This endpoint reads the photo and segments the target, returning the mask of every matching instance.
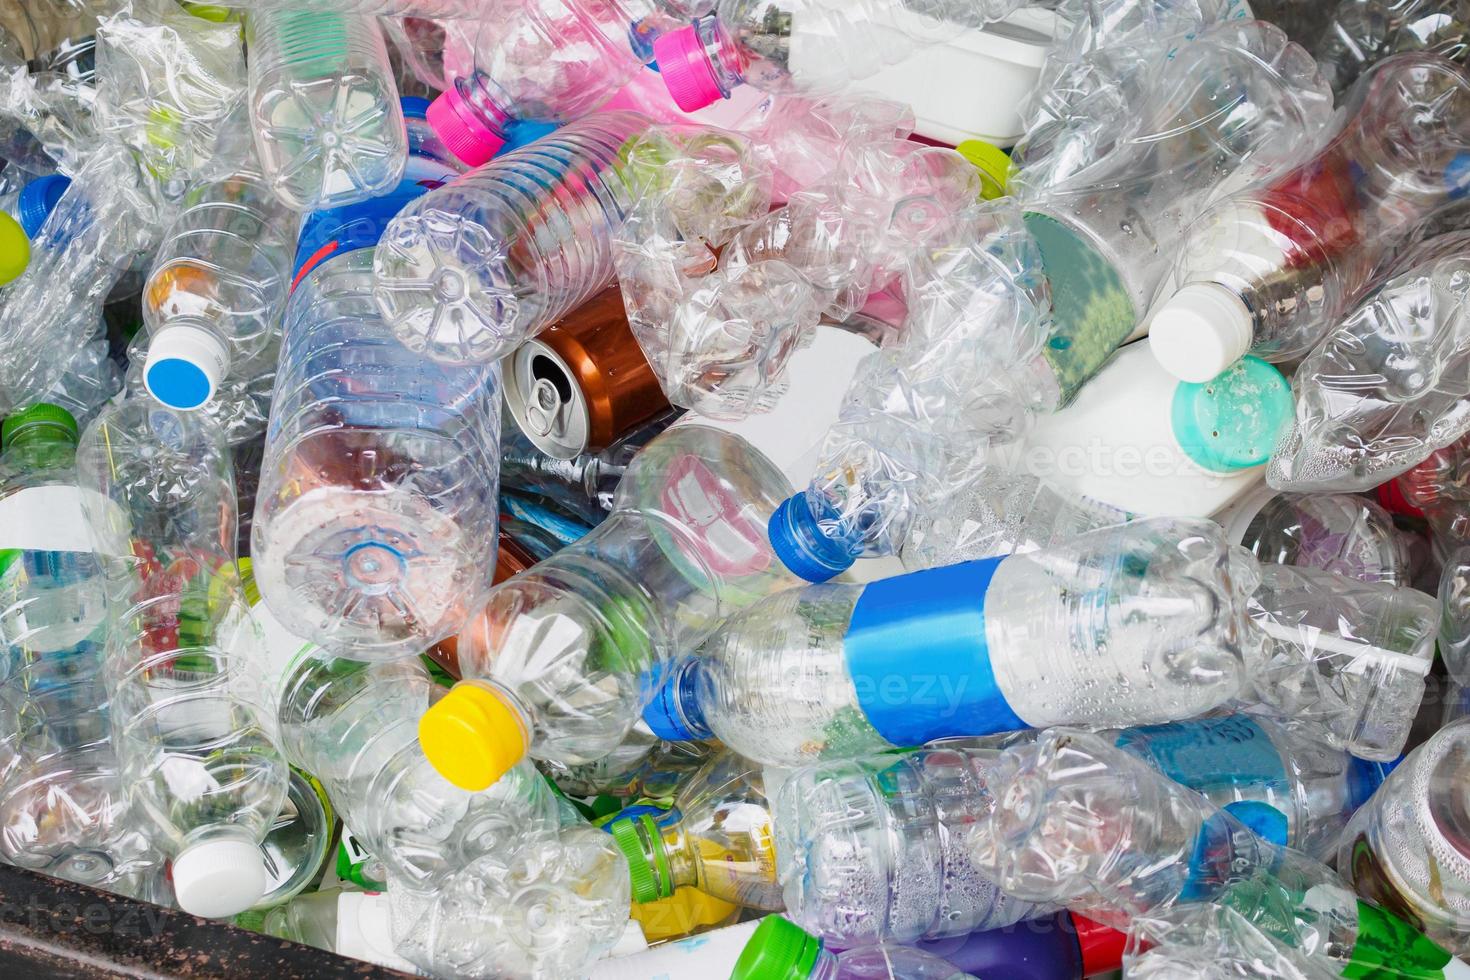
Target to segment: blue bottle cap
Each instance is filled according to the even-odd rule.
[[[1393,770],[1406,758],[1406,753],[1388,762],[1377,762],[1351,757],[1347,775],[1350,802],[1354,810],[1366,803]]]
[[[505,125],[506,142],[497,155],[527,146],[559,129],[559,125],[554,123],[525,120],[512,120]]]
[[[29,182],[21,190],[17,201],[18,220],[29,238],[35,238],[71,183],[70,178],[56,173]]]
[[[797,493],[781,503],[768,522],[768,535],[775,554],[791,572],[811,583],[826,582],[851,567],[855,558],[841,543],[827,536],[819,525],[804,493]]]
[[[697,660],[691,658],[680,662],[659,662],[649,672],[644,682],[654,689],[641,717],[655,736],[666,741],[684,742],[705,740],[714,736],[705,719],[695,687],[699,666]]]
[[[401,110],[405,117],[427,119],[427,112],[431,103],[426,98],[410,96],[400,96]]]

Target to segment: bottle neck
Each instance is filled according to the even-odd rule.
[[[11,433],[5,443],[3,457],[9,460],[20,460],[31,466],[69,466],[75,455],[77,440],[72,434],[59,426],[45,423],[36,423]]]

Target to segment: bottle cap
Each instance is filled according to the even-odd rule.
[[[1089,977],[1115,972],[1121,969],[1123,956],[1128,940],[1127,934],[1072,912],[1068,913],[1075,928],[1083,963],[1082,976]]]
[[[17,204],[18,219],[27,236],[32,239],[36,237],[70,185],[71,179],[57,173],[29,181],[19,193]]]
[[[955,150],[977,169],[982,179],[982,200],[994,200],[1005,196],[1012,167],[1010,156],[1002,149],[982,140],[972,139],[959,143]]]
[[[1377,762],[1350,756],[1348,774],[1349,794],[1351,805],[1355,809],[1364,805],[1383,783],[1390,773],[1402,763],[1406,755],[1401,755],[1397,758],[1386,762]]]
[[[1289,384],[1277,369],[1257,357],[1246,356],[1217,377],[1202,384],[1180,383],[1175,389],[1172,405],[1172,429],[1182,451],[1195,463],[1210,472],[1227,473],[1264,464],[1295,413]]]
[[[176,321],[166,325],[154,334],[149,346],[144,372],[145,387],[158,401],[172,408],[185,411],[197,409],[209,402],[229,369],[231,360],[229,350],[213,331],[191,323]]]
[[[30,259],[30,240],[23,227],[7,213],[0,212],[0,286],[7,285],[21,276],[27,267]]]
[[[766,916],[751,936],[740,956],[731,975],[731,980],[806,980],[812,973],[822,948],[821,940],[811,935],[780,915]]]
[[[818,524],[804,493],[798,493],[782,502],[768,522],[768,535],[774,552],[791,572],[810,582],[817,583],[825,582],[847,570],[854,562],[854,557],[838,542],[826,535]]]
[[[250,908],[264,895],[267,879],[263,853],[257,843],[241,838],[216,838],[191,845],[178,855],[172,863],[172,880],[177,901],[184,911],[207,918],[233,916]]]
[[[403,115],[407,118],[427,119],[427,112],[432,103],[428,99],[415,96],[400,96],[400,104]]]
[[[666,856],[661,845],[661,835],[653,818],[645,813],[629,817],[620,817],[609,822],[606,827],[619,850],[625,857],[629,867],[633,901],[640,904],[671,896],[674,890]],[[651,846],[652,854],[643,846],[646,839]],[[658,866],[657,870],[651,866],[650,857]],[[660,884],[667,885],[666,891]]]
[[[714,736],[703,716],[695,687],[698,670],[698,659],[690,658],[675,665],[665,661],[658,662],[650,672],[649,681],[654,690],[642,714],[642,719],[654,735],[666,741],[684,742],[704,740]]]
[[[524,758],[528,750],[528,737],[518,711],[491,687],[472,681],[461,681],[421,716],[418,731],[421,747],[432,765],[448,781],[464,790],[481,791],[492,785]]]
[[[75,445],[79,437],[79,425],[70,412],[60,406],[48,403],[39,403],[21,412],[6,417],[0,425],[0,442],[7,446],[21,431],[38,426],[45,426],[47,437]]]
[[[677,106],[685,112],[692,112],[710,105],[726,97],[707,54],[697,24],[664,34],[655,40],[653,50],[661,78]]]
[[[1253,316],[1241,298],[1227,287],[1210,281],[1186,284],[1153,312],[1149,327],[1149,342],[1152,353],[1165,370],[1184,381],[1199,383],[1212,379],[1249,352],[1253,341]]]
[[[1404,492],[1397,476],[1376,488],[1376,498],[1381,506],[1391,513],[1421,518],[1425,516],[1423,510],[1412,502]]]
[[[497,128],[493,129],[484,122],[482,111],[468,102],[460,92],[457,85],[452,85],[430,103],[425,113],[426,120],[447,148],[462,162],[470,167],[478,167],[493,158],[504,147],[505,139],[500,129],[507,120],[504,116],[494,119]]]

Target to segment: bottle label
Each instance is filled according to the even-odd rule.
[[[1367,902],[1358,901],[1358,931],[1350,961],[1343,969],[1342,976],[1351,980],[1396,980],[1400,978],[1422,978],[1434,980],[1450,973],[1444,969],[1452,960],[1452,955],[1425,936],[1414,926]],[[1462,975],[1464,970],[1457,970],[1454,975]]]
[[[1220,796],[1243,796],[1255,801],[1289,797],[1290,787],[1283,759],[1265,731],[1248,715],[1238,715],[1125,729],[1116,740],[1117,746],[1144,760],[1175,781],[1216,800]],[[1290,822],[1287,814],[1261,801],[1257,805],[1277,814],[1271,824]],[[1256,811],[1248,822],[1266,820],[1266,815]]]
[[[457,177],[453,169],[428,157],[410,153],[403,178],[394,190],[381,196],[330,209],[310,213],[303,222],[299,236],[291,288],[293,292],[305,276],[324,261],[350,251],[375,247],[393,218],[413,200]]]
[[[24,551],[78,552],[93,553],[94,545],[83,506],[84,492],[76,486],[53,485],[26,488],[0,497],[0,549]],[[92,491],[87,497],[87,501],[116,512],[118,505]],[[117,554],[126,555],[130,553],[130,548],[124,547]]]
[[[375,892],[344,892],[338,897],[336,938],[334,951],[339,954],[415,975],[423,975],[413,964],[398,954],[393,946],[390,904],[387,895]]]
[[[382,890],[385,886],[385,882],[375,880],[379,864],[373,856],[352,833],[344,823],[341,833],[335,870],[338,878],[352,883],[369,890]]]
[[[990,662],[985,623],[985,595],[997,567],[1005,558],[990,558],[912,573],[868,584],[856,604],[843,642],[847,665],[861,707],[872,727],[894,746],[917,746],[941,737],[987,735],[1031,727],[1014,713],[999,688]]]

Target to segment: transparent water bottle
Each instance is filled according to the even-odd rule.
[[[6,419],[0,431],[5,446],[0,461],[0,629],[4,650],[0,698],[4,737],[0,742],[0,854],[10,863],[66,879],[111,889],[125,887],[129,876],[145,869],[145,852],[130,825],[112,745],[107,688],[103,672],[107,624],[106,592],[101,566],[93,553],[74,472],[78,425],[64,409],[44,403]]]
[[[495,552],[498,439],[501,414],[498,365],[455,367],[437,364],[402,348],[375,311],[369,290],[377,236],[399,210],[429,187],[452,178],[457,171],[422,119],[422,100],[411,104],[413,152],[403,181],[392,194],[311,215],[303,225],[286,320],[252,536],[255,574],[262,596],[276,618],[296,635],[311,637],[338,655],[359,659],[393,659],[417,652],[456,631],[490,586],[484,563]]]
[[[1370,798],[1394,766],[1360,759],[1267,717],[1238,713],[1152,726],[1129,728],[1115,734],[1115,744],[1178,782],[1200,792],[1224,810],[1235,814],[1266,836],[1327,862],[1335,854],[1340,834],[1348,819]]]
[[[1289,362],[1305,356],[1361,297],[1379,263],[1412,236],[1426,215],[1464,193],[1463,159],[1470,150],[1470,79],[1462,68],[1442,56],[1415,53],[1397,56],[1380,63],[1360,79],[1345,102],[1334,137],[1318,154],[1293,169],[1215,203],[1194,222],[1177,248],[1172,282],[1162,290],[1150,318],[1150,346],[1163,367],[1185,381],[1207,381],[1244,354],[1253,352],[1267,360]]]
[[[691,112],[728,97],[742,83],[769,92],[824,92],[846,87],[849,82],[869,77],[903,60],[921,47],[946,41],[968,30],[1002,18],[1022,5],[1014,0],[819,0],[719,0],[712,16],[699,19],[690,27],[664,35],[654,45],[654,54],[665,83],[680,108]]]
[[[974,837],[996,804],[988,788],[988,774],[998,754],[995,750],[932,747],[898,756],[883,755],[807,768],[790,774],[778,787],[772,807],[778,872],[786,900],[787,916],[805,929],[838,946],[859,946],[886,941],[902,943],[965,935],[977,930],[1002,927],[1051,910],[1004,895],[972,859]]]
[[[208,917],[233,915],[252,906],[265,892],[267,876],[260,844],[285,800],[289,770],[267,733],[259,686],[260,642],[235,571],[235,497],[229,453],[218,431],[201,418],[134,398],[106,410],[84,432],[77,453],[78,474],[95,549],[105,560],[110,624],[106,657],[114,743],[131,812],[170,858],[172,885],[181,908]]]
[[[863,586],[830,584],[783,592],[732,615],[699,651],[662,676],[645,718],[663,738],[719,738],[727,747],[768,765],[789,766],[859,756],[945,737],[982,735],[1062,723],[1117,725],[1168,721],[1198,715],[1237,695],[1245,679],[1245,585],[1232,572],[1224,538],[1211,522],[1152,519],[1089,532],[1051,549],[912,573]]]
[[[644,903],[671,897],[681,887],[693,887],[708,895],[748,908],[775,910],[783,908],[776,872],[775,842],[761,767],[732,752],[721,752],[681,783],[668,815],[658,819],[644,811],[617,817],[605,825],[629,863],[634,902]]]
[[[260,11],[247,17],[247,40],[250,52],[248,105],[260,164],[267,183],[278,198],[295,211],[311,211],[337,207],[392,191],[403,175],[407,148],[404,121],[384,39],[376,18],[326,10],[296,9]]]
[[[730,980],[964,980],[970,976],[936,956],[917,949],[895,943],[861,947],[840,952],[824,948],[822,940],[784,918],[769,915],[760,923],[742,951]]]
[[[1338,871],[1363,898],[1397,912],[1435,941],[1461,956],[1470,955],[1470,845],[1465,832],[1470,821],[1463,787],[1470,767],[1470,723],[1462,720],[1440,730],[1425,743],[1413,750],[1351,821],[1337,851]]]
[[[613,282],[613,236],[631,200],[622,157],[630,143],[653,123],[649,118],[630,111],[591,115],[428,194],[402,210],[386,231],[375,264],[375,301],[394,333],[410,350],[447,363],[486,362],[503,356]]]
[[[143,320],[151,335],[144,378],[149,392],[162,403],[185,411],[199,408],[211,401],[225,379],[267,353],[277,342],[289,286],[299,216],[279,202],[255,166],[248,163],[228,175],[196,185],[187,193],[184,209],[165,232],[143,290]]]
[[[988,778],[996,803],[986,827],[973,834],[976,860],[1006,892],[1022,900],[1077,903],[1088,907],[1090,916],[1118,925],[1130,922],[1146,943],[1152,919],[1186,905],[1210,903],[1232,909],[1274,941],[1332,971],[1412,968],[1430,977],[1470,976],[1470,970],[1400,917],[1353,895],[1328,866],[1261,836],[1252,826],[1093,734],[1055,728],[1043,733],[1034,744],[1005,750]]]
[[[571,764],[594,761],[617,748],[639,718],[661,666],[681,652],[695,648],[728,614],[794,582],[770,551],[762,528],[791,482],[757,449],[734,434],[694,424],[672,427],[635,457],[619,486],[613,512],[594,532],[492,590],[475,633],[458,637],[458,662],[464,679],[423,717],[419,734],[426,753],[445,778],[467,789],[484,789],[525,756]]]

